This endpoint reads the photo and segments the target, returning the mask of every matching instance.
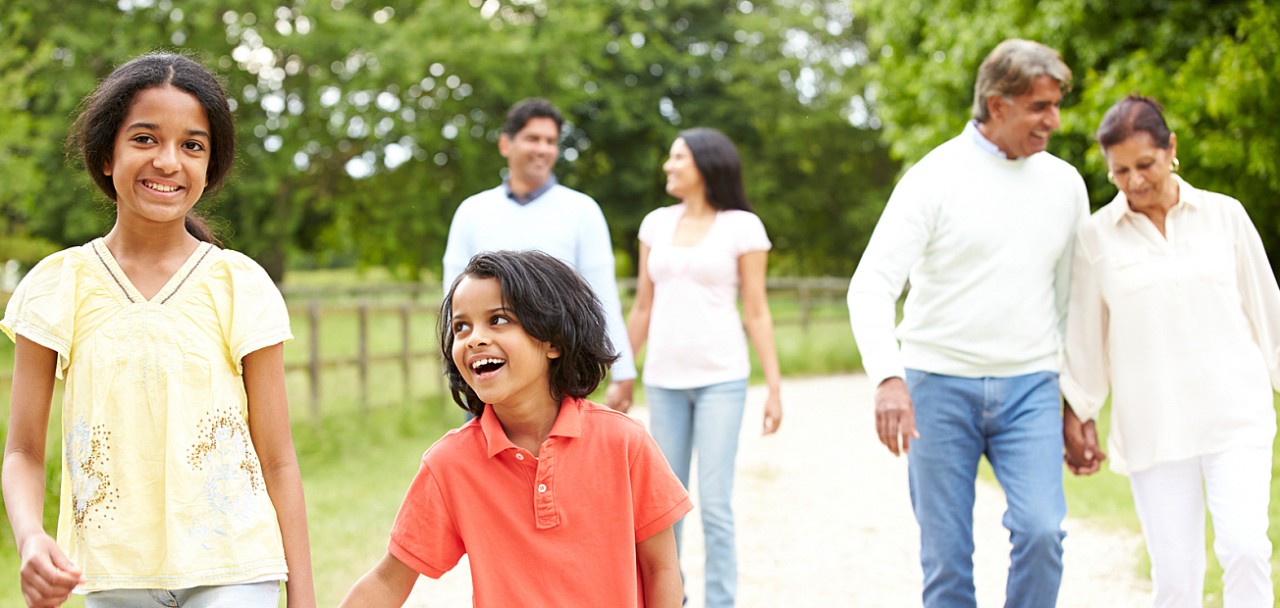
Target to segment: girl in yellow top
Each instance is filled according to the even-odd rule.
[[[87,593],[86,606],[277,606],[280,581],[287,580],[288,606],[315,606],[303,492],[288,422],[282,358],[283,342],[292,338],[283,298],[262,268],[241,254],[218,247],[209,230],[190,211],[204,192],[220,186],[234,161],[234,125],[226,95],[211,72],[184,56],[152,53],[117,68],[85,101],[68,138],[97,186],[116,203],[116,223],[106,236],[47,257],[26,276],[9,303],[0,327],[16,344],[12,407],[3,468],[3,494],[22,562],[21,589],[30,606],[60,606],[72,591]],[[62,488],[57,543],[42,528],[45,440],[55,376],[66,378],[62,412]]]

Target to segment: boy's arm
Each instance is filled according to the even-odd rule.
[[[637,554],[645,603],[648,608],[678,608],[684,600],[674,533],[670,526],[637,544]]]
[[[372,569],[359,579],[340,604],[340,608],[350,607],[355,608],[390,606],[397,607],[402,606],[411,592],[419,574],[388,552]]]

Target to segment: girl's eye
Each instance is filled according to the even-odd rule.
[[[505,316],[499,315],[495,315],[491,320],[491,324],[496,325],[502,325],[510,323],[510,319]]]
[[[184,148],[194,151],[201,151],[205,150],[205,146],[203,143],[196,141],[189,141],[184,144]]]
[[[132,138],[132,141],[142,144],[148,144],[155,143],[155,139],[149,135],[137,135]]]
[[[462,322],[455,322],[453,325],[453,333],[457,334],[461,333],[469,327],[469,324]]]

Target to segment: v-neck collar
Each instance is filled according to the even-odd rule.
[[[161,289],[149,299],[145,298],[130,280],[106,245],[103,238],[99,237],[91,241],[92,249],[107,272],[117,285],[126,299],[131,303],[154,303],[162,305],[173,297],[213,248],[212,244],[202,241],[177,271],[173,273]]]

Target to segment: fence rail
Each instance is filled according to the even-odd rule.
[[[306,352],[302,358],[290,350],[285,366],[294,402],[303,401],[308,417],[316,422],[325,414],[327,389],[364,411],[374,407],[412,403],[434,395],[447,402],[448,398],[435,338],[440,292],[435,285],[417,283],[354,287],[318,288],[284,288],[296,338]],[[771,301],[787,295],[795,300],[795,312],[774,315],[776,325],[799,325],[807,332],[817,309],[841,307],[849,279],[833,277],[808,277],[804,278],[770,278],[767,283]],[[7,412],[12,372],[8,365],[0,371],[0,411]],[[623,279],[618,284],[625,304],[634,292],[634,279]],[[354,373],[354,388],[343,385],[342,378]],[[337,334],[350,334],[354,330],[354,338],[333,337]],[[382,326],[375,336],[374,323]]]

